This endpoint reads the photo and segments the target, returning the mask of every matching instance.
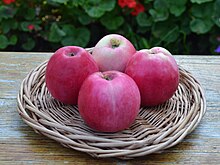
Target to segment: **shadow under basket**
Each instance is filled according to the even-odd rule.
[[[153,107],[142,107],[137,118],[130,128],[120,132],[114,133],[107,133],[97,132],[88,127],[84,122],[79,114],[77,106],[66,105],[52,98],[47,89],[45,82],[45,71],[48,60],[46,61],[31,71],[22,82],[21,85],[17,100],[18,102],[18,112],[25,123],[31,127],[38,133],[43,135],[60,143],[64,146],[78,151],[85,152],[94,157],[103,158],[111,157],[123,159],[129,159],[146,155],[160,152],[181,142],[190,132],[194,130],[201,120],[205,113],[206,109],[206,101],[200,83],[192,76],[193,75],[179,66],[180,78],[180,82],[177,90],[173,97],[163,104]]]

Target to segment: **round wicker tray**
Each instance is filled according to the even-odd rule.
[[[180,83],[178,89],[172,98],[165,103],[155,107],[142,107],[138,116],[133,124],[129,129],[115,133],[107,133],[97,132],[89,128],[83,121],[80,116],[76,106],[65,105],[52,98],[47,89],[45,83],[45,72],[47,61],[46,61],[40,65],[29,73],[23,81],[17,98],[18,104],[18,111],[23,120],[38,133],[46,136],[60,143],[64,146],[78,151],[85,152],[94,157],[115,157],[123,159],[127,159],[142,156],[153,153],[158,152],[175,145],[182,141],[185,136],[195,129],[195,128],[201,120],[206,110],[206,102],[203,91],[198,81],[187,71],[180,67],[179,66],[180,76]]]

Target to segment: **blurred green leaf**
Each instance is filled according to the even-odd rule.
[[[153,18],[154,22],[164,21],[164,20],[168,19],[169,15],[168,9],[169,7],[168,1],[166,0],[155,0],[153,5],[154,7],[154,8],[149,10],[149,12]]]
[[[176,16],[177,17],[179,16],[185,11],[186,7],[187,0],[182,0],[176,1],[172,0],[168,0],[169,5],[169,9],[170,13]]]
[[[27,12],[24,16],[26,20],[33,20],[35,17],[35,9],[31,8],[27,9],[26,13]]]
[[[136,20],[139,26],[140,25],[142,27],[146,27],[151,26],[153,21],[152,22],[152,17],[147,16],[147,14],[143,12],[142,12],[136,16]]]
[[[144,4],[148,4],[154,0],[144,0]]]
[[[191,21],[189,17],[185,16],[183,16],[182,20],[181,18],[180,28],[180,32],[184,34],[185,35],[189,35],[191,32],[190,25],[189,27],[190,21]]]
[[[213,3],[205,3],[207,4],[202,4],[200,5],[196,4],[192,6],[191,12],[194,17],[201,18],[207,18],[211,19],[211,18],[213,11],[214,8]]]
[[[87,0],[74,0],[70,1],[70,4],[75,7],[82,6],[86,3],[87,3]]]
[[[11,45],[15,45],[17,43],[17,39],[18,40],[16,35],[12,35],[9,39],[9,44]]]
[[[93,20],[93,19],[86,14],[80,14],[78,17],[79,22],[83,25],[87,25],[91,23]]]
[[[191,31],[196,33],[199,34],[203,34],[208,32],[209,31],[210,31],[214,24],[212,14],[213,16],[214,7],[213,3],[207,3],[198,5],[200,4],[193,5],[191,12],[194,17],[191,21],[190,23],[190,27]]]
[[[220,0],[216,0],[214,4],[213,16],[213,20],[218,27],[220,27]]]
[[[88,15],[92,17],[97,18],[102,17],[100,16],[104,15],[105,11],[102,9],[98,7],[94,7],[88,6],[90,7],[84,7],[86,12],[87,12]]]
[[[13,17],[16,13],[17,9],[10,7],[11,6],[0,5],[0,21],[3,19],[13,18]]]
[[[75,30],[77,29],[71,24],[64,24],[66,25],[62,25],[62,27],[61,27],[63,31],[65,33],[64,37],[65,36],[73,35]]]
[[[22,44],[23,49],[27,50],[28,51],[32,50],[35,46],[35,42],[32,38],[28,37],[25,43]]]
[[[149,49],[150,47],[148,40],[146,38],[138,36],[137,38],[139,42],[138,41],[139,47],[139,49]]]
[[[6,36],[4,35],[0,35],[0,49],[5,49],[8,45],[8,40]]]
[[[206,2],[210,2],[214,0],[191,0],[192,3],[196,3],[201,4]]]
[[[136,49],[139,49],[138,41],[135,33],[134,34],[133,32],[129,34],[129,39]]]
[[[169,6],[169,5],[167,0],[155,0],[153,6],[154,4],[154,8],[160,10],[165,10],[170,7]]]
[[[109,30],[115,30],[119,28],[124,22],[124,18],[121,16],[116,16],[110,14],[106,15],[107,16],[101,18],[101,20],[100,20],[102,25],[103,25]]]
[[[152,28],[152,33],[155,37],[159,39],[159,43],[156,44],[158,45],[163,41],[167,42],[168,43],[174,42],[179,36],[179,27],[177,25],[170,21],[165,21],[167,22],[159,22],[154,24]]]
[[[98,18],[102,16],[106,11],[110,11],[114,9],[116,2],[115,0],[104,0],[106,1],[98,0],[89,0],[91,1],[87,1],[89,2],[83,6],[82,5],[83,8],[89,16],[96,18]]]
[[[169,16],[169,14],[168,10],[158,10],[150,9],[149,12],[152,16],[154,21],[156,22],[163,21],[167,20]]]
[[[70,0],[49,0],[55,3],[66,3]]]
[[[50,28],[49,37],[48,35],[48,40],[52,42],[59,42],[63,39],[61,38],[67,34],[56,24],[58,23],[53,23]]]
[[[29,31],[28,26],[29,24],[30,26],[30,23],[25,21],[26,22],[21,22],[20,24],[22,31]]]
[[[190,27],[193,33],[194,32],[198,34],[202,34],[206,33],[211,29],[214,24],[212,20],[208,19],[203,19],[197,18],[199,19],[193,19],[190,23]]]
[[[90,39],[90,31],[86,28],[75,28],[74,26],[70,25],[64,25],[63,28],[63,30],[66,34],[67,35],[63,37],[61,41],[61,42],[63,46],[74,45],[84,47],[87,45]]]
[[[1,29],[2,27],[2,32],[5,34],[9,32],[11,28],[11,27],[7,20],[6,20],[1,23],[3,24],[0,24]]]
[[[112,11],[114,9],[116,2],[115,0],[107,0],[103,1],[101,0],[100,2],[100,6],[99,7],[106,11]],[[94,2],[97,2],[97,0],[94,0]]]
[[[10,26],[10,29],[17,29],[18,27],[18,22],[16,20],[12,19],[6,19],[8,20],[3,20],[5,21],[1,23],[5,24],[5,26]]]

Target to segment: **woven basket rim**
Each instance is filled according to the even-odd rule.
[[[194,78],[192,74],[179,65],[179,69],[181,82],[176,93],[167,103],[154,107],[141,107],[139,115],[134,124],[129,129],[113,134],[98,132],[92,130],[84,124],[77,110],[77,106],[73,106],[65,105],[53,99],[51,99],[45,84],[45,70],[48,60],[47,60],[35,68],[23,79],[17,98],[17,110],[24,122],[38,133],[43,135],[60,143],[65,147],[71,148],[78,151],[84,152],[94,157],[100,157],[104,158],[109,157],[114,157],[122,159],[128,159],[143,156],[154,153],[160,152],[179,143],[190,133],[197,127],[206,111],[206,101],[203,89],[198,81]],[[92,51],[90,47],[87,51]]]

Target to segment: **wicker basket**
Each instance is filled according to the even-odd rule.
[[[52,98],[47,89],[45,83],[45,72],[47,61],[46,61],[40,65],[29,73],[23,81],[17,98],[18,104],[18,112],[26,124],[33,128],[36,132],[46,136],[60,143],[64,146],[78,151],[85,152],[94,157],[115,157],[123,159],[138,157],[161,151],[177,144],[182,141],[185,136],[195,129],[201,120],[206,110],[206,102],[203,91],[198,81],[187,71],[180,67],[179,66],[180,76],[180,83],[176,92],[173,97],[164,104],[154,107],[142,107],[138,116],[133,124],[129,129],[116,133],[107,133],[97,132],[89,128],[83,121],[80,116],[76,106],[65,105]]]

